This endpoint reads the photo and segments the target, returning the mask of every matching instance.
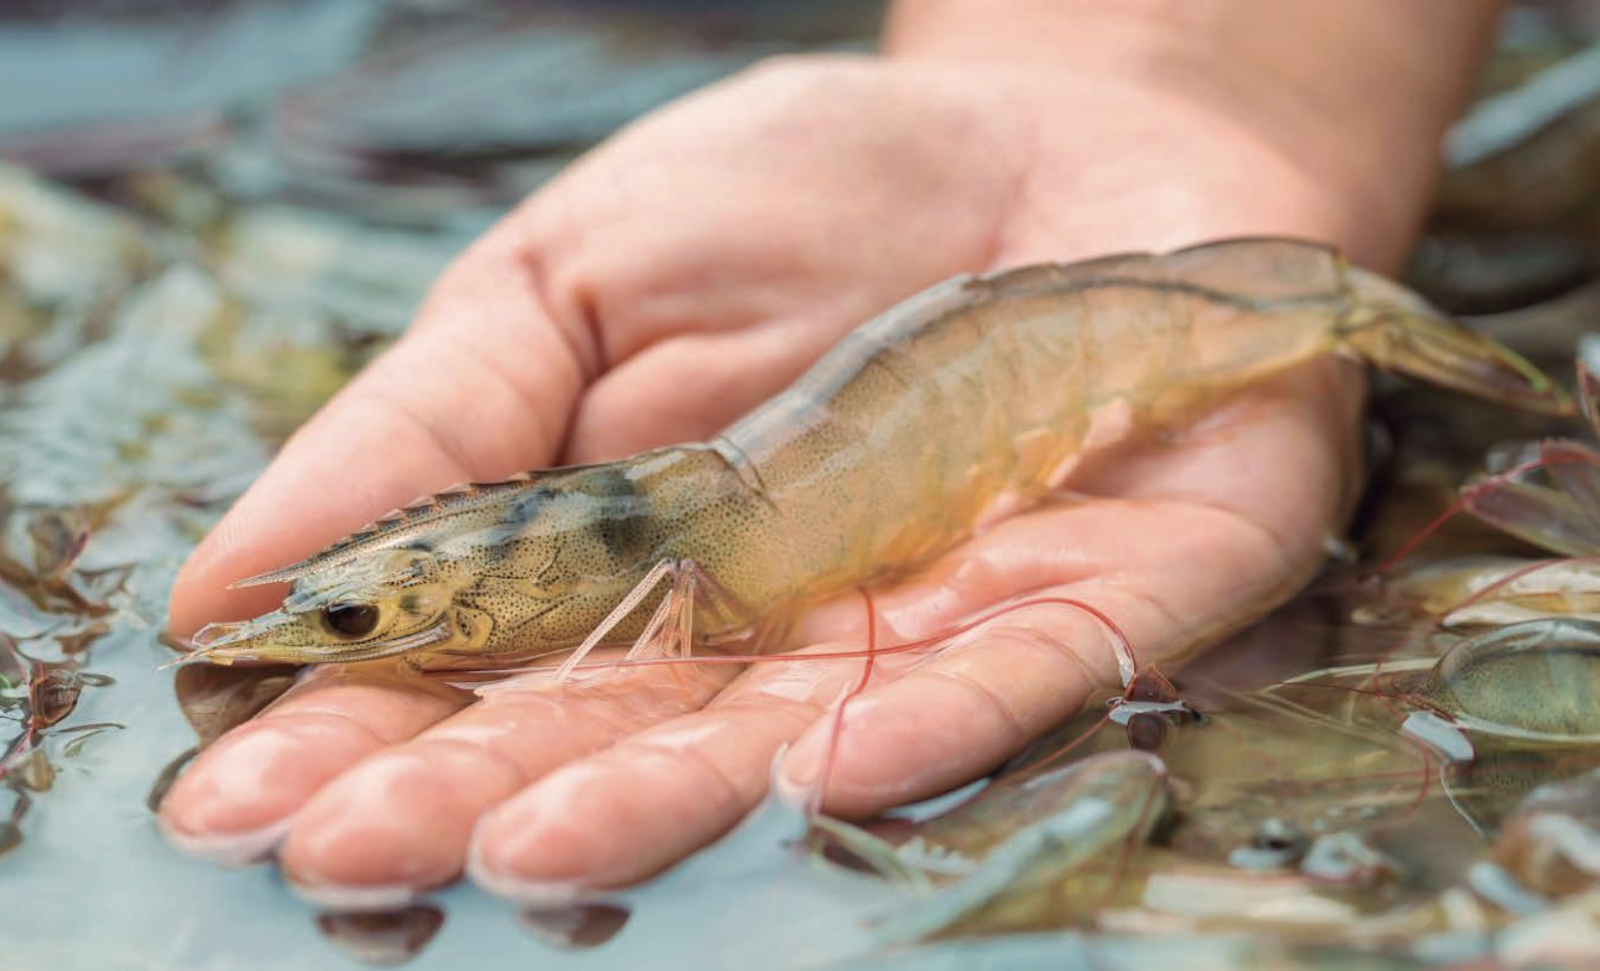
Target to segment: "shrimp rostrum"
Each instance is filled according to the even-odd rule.
[[[1517,355],[1446,319],[1406,289],[1346,263],[1333,248],[1291,239],[1229,239],[1165,254],[1135,254],[953,278],[912,297],[851,332],[801,379],[708,442],[654,449],[617,462],[528,473],[500,483],[459,487],[413,504],[297,564],[243,582],[293,584],[281,608],[252,620],[209,625],[197,635],[191,657],[212,661],[341,662],[398,657],[421,669],[505,666],[565,653],[568,667],[597,643],[632,647],[631,654],[685,654],[690,648],[753,642],[767,649],[782,641],[789,621],[808,604],[907,570],[960,542],[1000,509],[1023,509],[1057,488],[1084,448],[1097,414],[1114,407],[1145,428],[1190,422],[1240,389],[1327,353],[1345,353],[1395,372],[1511,404],[1546,410],[1566,410],[1564,394]]]

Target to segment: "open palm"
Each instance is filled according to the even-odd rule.
[[[172,594],[174,631],[270,608],[281,591],[225,590],[227,582],[293,561],[419,494],[533,467],[613,459],[644,447],[708,436],[793,379],[851,327],[908,294],[951,274],[1250,232],[1332,238],[1371,263],[1393,259],[1394,232],[1356,229],[1346,205],[1281,155],[1198,106],[1126,85],[1047,86],[1023,75],[850,58],[784,61],[721,85],[639,123],[579,163],[491,231],[442,277],[411,331],[308,424],[192,558]],[[267,712],[209,748],[162,805],[163,827],[180,844],[218,857],[250,858],[276,846],[288,877],[307,894],[347,904],[387,904],[469,872],[492,890],[539,902],[638,881],[715,838],[764,796],[773,754],[790,744],[783,772],[796,787],[815,784],[833,725],[827,709],[861,676],[860,660],[759,665],[686,679],[659,667],[562,687],[533,683],[475,695],[357,667],[320,669]],[[914,638],[1026,592],[1080,598],[1115,618],[1147,661],[1168,658],[1242,624],[1307,578],[1351,499],[1359,376],[1329,361],[1253,392],[1164,441],[1135,440],[1094,453],[1068,483],[1075,496],[1004,521],[877,597],[880,640]],[[1107,633],[1085,615],[1056,605],[1021,609],[922,663],[886,659],[849,711],[825,800],[830,811],[857,815],[934,793],[987,771],[1117,677]],[[801,651],[859,650],[867,621],[855,597],[807,616]]]

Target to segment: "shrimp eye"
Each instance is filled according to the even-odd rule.
[[[341,603],[328,606],[323,611],[323,620],[327,628],[334,633],[344,637],[359,638],[370,634],[376,629],[380,616],[378,608],[372,605],[349,603]]]

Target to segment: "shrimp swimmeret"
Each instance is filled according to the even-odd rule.
[[[1444,318],[1408,290],[1347,263],[1331,248],[1299,240],[1228,239],[1162,255],[1136,254],[953,278],[910,298],[856,329],[797,382],[710,441],[651,450],[617,462],[528,473],[500,483],[459,487],[413,504],[296,565],[251,578],[244,584],[293,583],[281,608],[249,621],[213,624],[199,632],[189,659],[315,663],[399,657],[419,669],[502,666],[567,652],[566,670],[598,643],[632,644],[631,654],[674,654],[738,640],[772,648],[805,605],[913,568],[969,536],[997,509],[1026,509],[1058,486],[1084,448],[1097,418],[1115,408],[1146,428],[1189,423],[1234,391],[1329,352],[1347,353],[1386,369],[1496,400],[1549,411],[1569,407],[1561,391],[1518,356]]]

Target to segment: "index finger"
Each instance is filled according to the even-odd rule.
[[[171,596],[169,626],[176,635],[187,636],[207,622],[259,614],[282,597],[279,586],[229,590],[228,583],[301,559],[375,518],[414,499],[461,482],[504,478],[514,472],[549,464],[559,452],[567,425],[595,360],[585,328],[563,325],[547,297],[539,262],[527,251],[514,214],[473,245],[441,276],[408,333],[345,388],[290,439],[276,459],[197,548],[179,574]]]

